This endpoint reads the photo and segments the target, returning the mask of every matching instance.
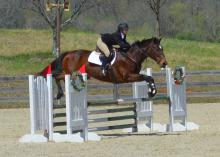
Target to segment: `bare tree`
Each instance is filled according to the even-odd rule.
[[[3,28],[12,28],[16,27],[17,28],[21,28],[23,27],[25,22],[25,18],[22,12],[21,4],[23,0],[19,1],[15,0],[11,0],[3,1],[5,0],[0,0],[0,27]]]
[[[161,7],[169,0],[146,0],[146,4],[150,7],[156,17],[156,24],[155,28],[156,32],[156,37],[160,38],[161,34],[160,29],[160,11]]]
[[[71,24],[80,14],[87,1],[88,0],[81,0],[75,1],[77,0],[71,1],[73,2],[72,4],[70,0],[70,9],[71,13],[69,17],[65,18],[64,17],[64,7],[62,7],[54,6],[54,8],[50,7],[51,8],[50,11],[47,11],[46,5],[50,5],[50,3],[53,3],[57,5],[62,4],[66,4],[64,3],[68,0],[32,0],[31,6],[30,6],[32,11],[40,13],[40,14],[48,24],[51,29],[52,29],[53,35],[53,53],[56,54],[59,49],[59,33],[57,33],[57,30],[62,30],[62,28],[69,24]],[[60,19],[60,21],[57,20]]]

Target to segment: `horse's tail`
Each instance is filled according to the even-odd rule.
[[[47,74],[52,74],[53,76],[58,74],[62,73],[63,70],[62,65],[62,61],[64,57],[65,57],[67,53],[64,53],[62,54],[57,58],[54,60],[41,71],[35,74],[35,76],[42,76],[46,77]]]

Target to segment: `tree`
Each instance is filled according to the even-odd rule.
[[[59,32],[57,32],[57,30],[59,31],[59,29],[62,30],[62,28],[71,23],[74,22],[74,21],[80,14],[87,1],[88,0],[74,0],[74,2],[72,1],[74,3],[71,3],[70,8],[71,12],[69,16],[66,18],[62,15],[64,15],[64,7],[68,7],[66,9],[69,7],[64,4],[68,5],[67,0],[33,0],[31,4],[31,7],[32,11],[40,13],[40,14],[44,19],[52,30],[53,34],[53,54],[59,55]],[[52,3],[56,5],[53,6],[51,5]],[[50,8],[49,12],[45,9],[49,9]],[[61,19],[60,20],[60,21],[57,20]],[[63,3],[63,7],[62,5]],[[46,6],[47,4],[47,8]]]
[[[22,5],[23,0],[18,1],[16,0],[11,0],[3,1],[5,0],[0,0],[0,5],[1,3],[0,10],[0,27],[3,28],[12,28],[16,27],[17,28],[21,28],[23,27],[25,22],[25,18],[22,13]]]
[[[161,34],[160,29],[160,10],[163,5],[168,1],[166,0],[146,0],[147,5],[150,7],[156,17],[156,24],[155,28],[156,32],[156,37],[160,38]]]
[[[169,27],[172,27],[172,31],[176,34],[178,34],[180,32],[184,32],[185,30],[185,28],[187,28],[188,31],[190,29],[189,26],[187,27],[185,27],[189,24],[187,21],[188,19],[192,17],[192,16],[188,15],[190,14],[189,9],[189,5],[188,7],[187,3],[178,2],[174,2],[173,4],[172,2],[172,6],[171,4],[169,8],[170,15],[170,19],[172,22],[172,26]]]

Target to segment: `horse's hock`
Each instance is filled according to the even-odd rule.
[[[64,107],[65,113],[54,113],[55,108],[53,105],[52,76],[48,75],[46,80],[42,77],[33,78],[35,76],[29,76],[30,113],[31,125],[31,134],[23,136],[20,140],[20,142],[45,142],[49,141],[62,142],[81,142],[90,140],[91,141],[98,141],[102,139],[96,132],[107,130],[123,129],[123,132],[163,132],[182,131],[198,129],[199,126],[191,122],[187,122],[186,91],[184,78],[180,84],[177,84],[175,79],[175,70],[173,74],[171,68],[166,69],[167,92],[167,96],[163,97],[157,96],[153,98],[147,98],[147,86],[146,82],[136,82],[132,84],[133,97],[125,99],[120,99],[109,101],[99,101],[87,102],[87,82],[84,88],[80,91],[75,90],[71,85],[70,75],[65,75],[65,94],[66,92],[65,101],[66,105]],[[166,99],[169,105],[169,124],[161,124],[153,122],[153,101],[159,100],[161,99]],[[54,127],[63,125],[65,129],[64,134],[58,133]],[[54,120],[56,116],[65,118],[66,122],[55,122]],[[133,104],[115,107],[107,107],[108,104],[126,104],[129,103]],[[89,104],[91,103],[105,108],[98,109],[93,107],[90,109]],[[37,130],[43,130],[45,136],[37,134]],[[151,69],[147,69],[147,75],[151,75]],[[185,75],[185,70],[183,67],[181,75]],[[83,74],[83,77],[86,83],[86,74]],[[104,126],[96,125],[104,122]],[[122,120],[126,120],[126,123],[121,123]]]

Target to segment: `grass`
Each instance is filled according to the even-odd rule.
[[[0,29],[0,76],[9,76],[24,75],[33,74],[40,71],[54,59],[51,51],[52,45],[52,32],[49,30],[35,30],[27,29],[23,30],[13,29]],[[214,43],[193,41],[181,40],[169,38],[164,38],[161,43],[164,49],[165,54],[170,67],[174,67],[178,65],[185,66],[187,70],[220,70],[220,64],[219,60],[220,56],[220,48],[219,43]],[[61,34],[61,48],[62,52],[69,50],[80,49],[86,49],[93,50],[95,47],[97,38],[100,36],[96,33],[81,31],[74,29],[66,29]],[[149,38],[152,36],[135,35],[134,31],[131,31],[132,33],[128,35],[128,41],[131,43],[137,40],[140,40],[144,38]],[[158,66],[155,62],[148,58],[148,61],[144,63],[143,68],[152,67],[154,72],[160,70]],[[211,99],[204,98],[189,98],[189,102],[215,102],[220,99],[210,98]],[[23,104],[16,103],[15,107],[21,106],[22,107],[27,106]],[[12,86],[8,84],[0,84],[7,86]],[[199,91],[205,89],[199,88]],[[198,80],[202,80],[201,76]],[[2,93],[1,96],[5,96]]]
[[[37,30],[27,29],[23,30],[13,29],[0,29],[0,75],[16,75],[31,74],[39,71],[49,63],[53,60],[54,57],[51,52],[52,42],[52,34],[50,30]],[[220,64],[219,60],[220,56],[220,50],[219,43],[215,43],[192,41],[172,39],[170,38],[164,38],[162,41],[163,48],[170,67],[175,67],[176,65],[180,65],[185,66],[187,70],[216,70],[220,68]],[[99,35],[96,33],[79,31],[79,30],[68,29],[61,33],[61,50],[64,51],[78,49],[89,49],[91,50],[95,48],[96,42]],[[128,35],[128,41],[132,43],[133,42],[139,39],[140,40],[144,38],[151,38],[149,37],[145,37],[142,35],[136,35],[132,34]],[[144,67],[152,67],[154,71],[158,71],[159,69],[158,65],[153,61],[149,59],[148,62],[144,62]]]
[[[37,69],[43,69],[45,65],[46,65],[52,61],[53,57],[50,53],[46,52],[40,52],[42,53],[27,54],[23,54],[11,56],[0,56],[0,59],[1,75],[18,75],[33,74],[38,71],[35,70]]]
[[[168,58],[170,58],[170,62],[174,65],[181,64],[185,65],[187,69],[194,70],[202,70],[219,69],[220,67],[220,63],[219,65],[218,59],[220,56],[219,50],[220,51],[219,43],[198,42],[194,41],[188,41],[172,39],[168,39],[165,43],[166,44],[165,46],[167,49]],[[174,56],[172,58],[171,54],[172,55]]]

